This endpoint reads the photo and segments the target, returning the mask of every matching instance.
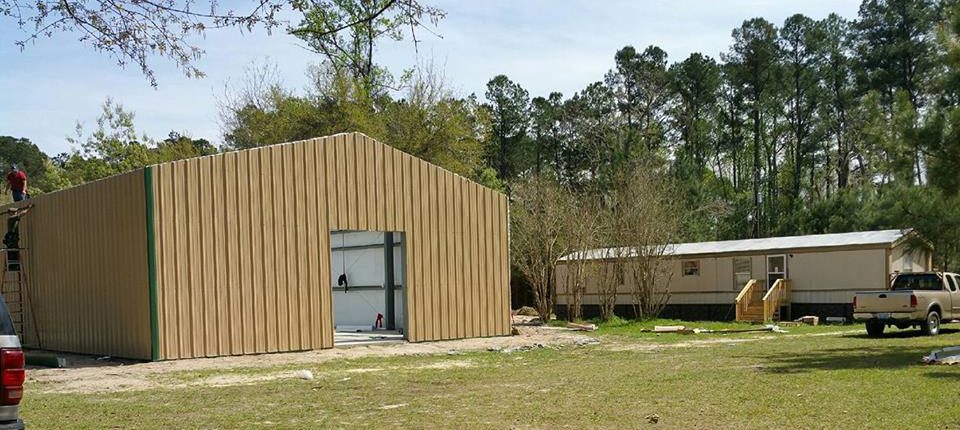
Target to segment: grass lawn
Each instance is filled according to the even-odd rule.
[[[885,339],[869,339],[854,326],[802,328],[788,334],[688,335],[657,335],[638,331],[643,325],[622,323],[603,326],[597,333],[601,344],[581,347],[546,348],[514,353],[480,352],[451,355],[410,356],[333,361],[316,365],[164,374],[159,381],[173,385],[202,378],[250,378],[275,372],[309,368],[316,375],[314,380],[282,379],[219,387],[198,386],[105,394],[45,394],[31,391],[28,383],[22,414],[31,429],[103,429],[346,428],[654,428],[658,429],[881,428],[960,429],[960,367],[920,365],[920,357],[935,348],[960,344],[960,329],[947,325],[941,337],[920,337],[916,331],[892,331]],[[681,323],[696,328],[703,324]]]

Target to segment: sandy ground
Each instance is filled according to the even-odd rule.
[[[177,388],[194,385],[224,386],[260,382],[273,379],[307,377],[296,373],[301,371],[263,373],[258,375],[224,375],[201,379],[187,383],[164,383],[158,376],[171,372],[181,372],[320,363],[332,360],[378,356],[382,357],[424,354],[454,354],[458,352],[490,350],[506,350],[529,347],[552,346],[593,343],[595,339],[582,333],[562,328],[523,325],[521,316],[517,326],[520,334],[515,336],[465,339],[422,343],[392,343],[360,345],[313,351],[183,360],[147,363],[112,360],[98,360],[92,357],[78,356],[67,356],[71,368],[59,369],[38,368],[28,370],[28,390],[56,393],[81,393],[106,392],[160,388]],[[465,360],[442,364],[450,367],[471,366]],[[388,369],[355,369],[351,371],[380,371]],[[426,368],[435,368],[438,364],[431,364]]]
[[[528,317],[514,317],[514,323],[520,334],[513,336],[466,339],[420,343],[389,343],[347,346],[315,351],[182,360],[148,363],[113,360],[101,360],[86,356],[67,356],[71,368],[61,369],[39,368],[28,370],[29,391],[55,393],[86,393],[157,389],[175,389],[199,385],[212,386],[225,386],[257,383],[272,380],[290,378],[311,379],[318,376],[307,370],[267,371],[260,373],[228,373],[185,381],[162,378],[165,373],[282,366],[309,365],[335,360],[368,357],[385,357],[407,355],[455,355],[460,352],[494,350],[508,352],[528,348],[594,344],[600,341],[596,337],[564,328],[526,325]],[[660,343],[633,340],[628,342],[604,339],[601,347],[611,350],[650,353],[674,348],[705,347],[776,339],[777,335],[764,334],[747,338],[700,338],[682,342]],[[411,369],[429,369],[440,370],[458,367],[470,367],[474,365],[469,359],[427,363]],[[389,367],[349,369],[336,377],[348,377],[352,373],[389,371]],[[796,336],[829,336],[861,332],[861,330],[825,333],[803,334]]]

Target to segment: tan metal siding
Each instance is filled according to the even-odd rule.
[[[507,248],[507,197],[360,134],[346,134],[165,164],[155,167],[156,219],[160,313],[161,358],[167,359],[310,349],[333,347],[333,332],[329,232],[339,230],[397,231],[405,233],[406,301],[410,342],[509,334],[509,271]]]
[[[27,248],[22,258],[26,259],[25,270],[29,285],[21,298],[24,302],[24,329],[21,335],[25,344],[54,350],[145,359],[151,358],[151,345],[148,292],[145,186],[143,170],[139,170],[90,183],[68,190],[37,196],[28,201],[34,206],[21,222],[21,246]],[[3,210],[26,203],[6,205]]]
[[[907,243],[901,243],[891,249],[890,254],[890,271],[908,272],[906,271],[919,272],[931,270],[930,263],[930,257],[928,251],[923,249],[917,249],[913,248]],[[908,260],[907,256],[908,253],[912,255]]]

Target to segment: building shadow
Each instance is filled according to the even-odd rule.
[[[27,369],[62,368],[70,369],[75,368],[114,367],[119,367],[150,362],[147,360],[140,360],[98,355],[81,354],[30,348],[24,348]]]

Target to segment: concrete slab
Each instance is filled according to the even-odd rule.
[[[334,343],[335,347],[385,343],[400,343],[405,342],[404,335],[396,331],[376,330],[378,331],[367,331],[335,332]]]

